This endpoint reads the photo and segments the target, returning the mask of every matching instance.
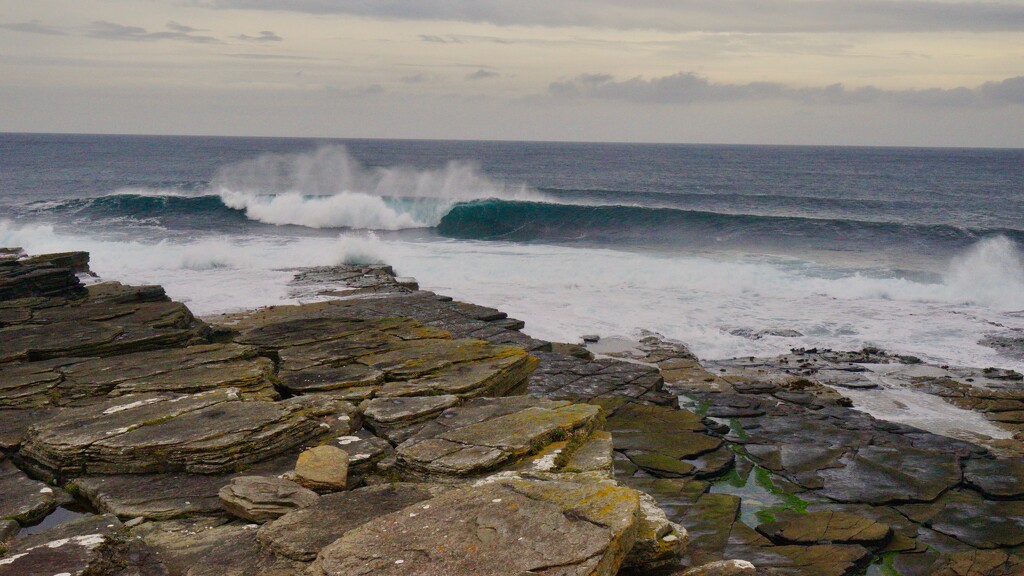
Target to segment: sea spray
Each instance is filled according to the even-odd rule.
[[[315,228],[334,227],[387,230],[435,226],[456,203],[477,199],[497,198],[510,199],[543,199],[542,195],[522,185],[509,185],[487,177],[475,163],[451,161],[442,168],[422,169],[402,166],[388,167],[368,167],[353,158],[343,146],[323,146],[311,152],[292,154],[264,154],[254,159],[230,164],[219,169],[210,187],[228,207],[243,211],[250,219],[271,224],[291,224]]]
[[[30,253],[88,250],[92,255],[92,269],[104,277],[135,284],[162,284],[174,298],[185,299],[194,313],[203,314],[292,302],[288,286],[296,267],[385,261],[401,274],[415,276],[424,287],[469,301],[497,307],[526,322],[529,335],[570,342],[586,332],[633,337],[639,328],[652,329],[684,342],[703,358],[777,354],[798,346],[855,349],[867,344],[954,364],[1024,368],[1024,363],[999,356],[994,350],[977,344],[998,323],[1010,329],[1024,327],[1024,319],[979,303],[966,303],[981,278],[1006,278],[1005,244],[985,240],[953,261],[945,281],[938,275],[933,281],[914,280],[899,275],[879,276],[879,271],[843,272],[799,259],[727,258],[677,254],[670,256],[602,249],[499,242],[426,242],[386,239],[357,234],[294,237],[232,236],[155,242],[107,240],[81,233],[58,232],[48,225],[20,225],[0,222],[0,245],[21,245]],[[769,336],[753,340],[737,334],[771,329],[793,329],[805,336],[789,338]]]
[[[336,250],[337,256],[335,264],[356,265],[379,264],[386,263],[384,244],[380,240],[374,232],[369,232],[364,235],[340,235]]]
[[[1024,262],[1019,245],[1002,235],[981,240],[964,253],[953,258],[944,277],[944,283],[950,291],[950,299],[960,300],[966,303],[978,304],[1002,310],[1024,310]]]

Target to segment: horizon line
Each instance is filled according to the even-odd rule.
[[[435,142],[555,144],[629,145],[648,146],[697,146],[801,148],[864,148],[887,149],[954,150],[991,150],[1024,151],[1024,147],[992,146],[936,145],[932,146],[888,144],[791,144],[700,142],[587,140],[562,140],[546,139],[528,140],[508,138],[483,139],[479,138],[381,137],[351,136],[289,136],[159,133],[113,132],[106,133],[98,132],[4,131],[0,129],[0,135],[29,136],[80,136],[103,137],[170,138],[199,138],[287,140],[325,140],[348,141],[361,140],[384,141]]]

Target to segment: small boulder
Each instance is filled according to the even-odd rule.
[[[219,494],[224,509],[234,516],[257,523],[261,523],[275,519],[295,509],[306,507],[316,502],[319,497],[316,493],[294,482],[276,477],[252,476],[241,476],[232,479],[230,483],[220,489]]]
[[[312,490],[327,492],[344,490],[347,483],[349,460],[349,455],[345,450],[329,445],[322,445],[303,451],[298,458],[295,470],[295,480],[303,486]]]

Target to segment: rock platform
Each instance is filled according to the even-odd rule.
[[[88,256],[80,253],[31,258],[10,250],[0,264],[0,454],[1,574],[251,574],[450,573],[508,574],[528,570],[581,574],[617,574],[622,567],[663,566],[677,562],[687,537],[648,497],[612,478],[612,438],[604,430],[606,399],[674,404],[654,369],[567,356],[562,370],[546,369],[537,383],[560,391],[557,399],[530,393],[541,355],[552,354],[552,345],[523,336],[520,323],[499,312],[426,293],[382,267],[309,270],[296,274],[296,289],[324,291],[322,283],[342,281],[336,292],[347,299],[271,308],[200,321],[157,287],[133,287],[112,283],[80,284],[77,275],[88,273]],[[398,536],[412,529],[419,540]],[[65,505],[82,512],[62,514]]]
[[[356,574],[793,575],[817,576],[870,574],[990,576],[1024,574],[1024,465],[1017,414],[1023,388],[1016,372],[937,367],[879,351],[797,351],[780,358],[701,362],[682,345],[652,336],[620,352],[537,340],[522,333],[523,323],[498,311],[423,291],[385,266],[350,266],[297,270],[292,289],[300,297],[324,301],[198,319],[158,287],[79,282],[88,271],[87,253],[29,256],[15,249],[0,252],[0,574],[225,575],[295,576]],[[1006,430],[1003,438],[952,437],[870,417],[850,399],[898,384],[927,394]]]

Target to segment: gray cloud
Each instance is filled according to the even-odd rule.
[[[400,79],[403,83],[412,85],[415,84],[421,84],[426,82],[430,79],[427,75],[421,73],[405,76]]]
[[[96,21],[85,28],[85,35],[92,38],[110,40],[143,42],[148,41],[171,40],[209,44],[220,43],[219,39],[209,36],[193,34],[190,27],[172,22],[167,24],[168,31],[150,32],[143,27],[126,25],[105,21]],[[191,31],[182,31],[181,28],[187,28]]]
[[[481,68],[469,74],[464,77],[468,80],[481,80],[499,77],[501,75],[495,72]]]
[[[223,55],[230,58],[253,60],[273,60],[296,61],[320,61],[320,58],[300,56],[273,54],[238,53],[237,53],[225,54]]]
[[[324,87],[324,92],[332,96],[354,97],[377,96],[385,93],[385,89],[379,84],[372,84],[367,86],[360,86],[349,88],[341,88],[329,85]]]
[[[261,31],[257,36],[253,36],[242,34],[234,36],[236,39],[249,42],[263,43],[272,42],[279,42],[283,40],[283,38],[272,31]]]
[[[419,37],[420,40],[424,42],[445,44],[452,43],[461,43],[461,40],[454,36],[445,36],[431,35],[421,34]]]
[[[171,21],[166,24],[167,28],[173,31],[187,34],[201,31],[201,30],[185,25],[178,23],[174,21]]]
[[[849,89],[840,83],[823,87],[795,88],[772,82],[732,83],[716,83],[692,73],[681,72],[672,75],[647,79],[639,77],[618,81],[608,74],[584,74],[568,80],[552,83],[547,90],[550,96],[560,98],[580,98],[614,100],[641,103],[679,104],[747,100],[793,100],[808,103],[837,105],[885,102],[918,106],[956,106],[1024,104],[1024,75],[997,82],[989,82],[975,89],[963,87],[948,89],[937,88],[902,90],[885,90],[870,86]]]
[[[65,31],[56,27],[45,25],[38,20],[33,20],[28,22],[0,24],[0,29],[3,29],[18,32],[51,35],[66,35]]]
[[[634,0],[627,5],[615,0],[490,0],[437,0],[429,2],[409,2],[405,0],[199,0],[202,4],[213,7],[346,14],[408,20],[427,19],[493,23],[499,25],[590,26],[624,29],[654,29],[676,31],[808,32],[833,31],[1024,31],[1024,5],[1012,1],[853,0],[793,0],[770,2],[759,0],[689,0],[684,3],[673,0]]]
[[[983,85],[979,88],[979,92],[984,96],[994,101],[1016,104],[1024,104],[1024,76],[1019,76],[999,82],[990,82]]]

